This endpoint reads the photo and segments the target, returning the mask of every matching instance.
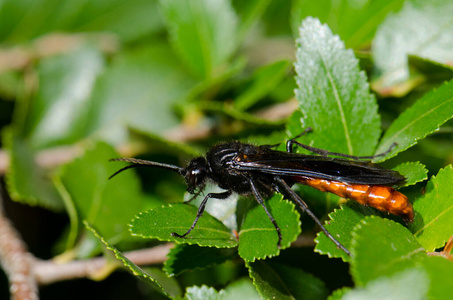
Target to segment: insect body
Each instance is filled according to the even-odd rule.
[[[397,172],[385,169],[375,164],[348,159],[292,153],[292,147],[293,143],[304,146],[293,140],[287,142],[287,152],[273,150],[270,146],[258,146],[237,142],[229,142],[216,145],[207,152],[205,157],[200,157],[192,159],[186,168],[181,168],[177,166],[130,158],[112,159],[116,161],[125,161],[135,163],[121,169],[115,173],[111,177],[126,169],[142,165],[174,170],[185,178],[188,192],[197,195],[203,190],[207,181],[212,181],[225,190],[224,192],[207,194],[201,203],[196,217],[191,227],[183,234],[173,233],[174,236],[183,238],[191,232],[202,215],[207,202],[210,198],[225,199],[234,193],[245,195],[252,194],[257,201],[263,208],[276,229],[278,236],[278,247],[282,241],[281,231],[277,223],[266,207],[263,196],[268,197],[275,191],[296,202],[320,227],[329,238],[340,248],[348,254],[348,250],[327,231],[319,220],[309,209],[304,201],[291,188],[292,184],[299,183],[311,186],[322,191],[333,193],[402,217],[407,222],[412,222],[414,212],[411,204],[406,197],[389,186],[403,182],[405,178]],[[336,153],[336,155],[349,156]]]
[[[406,196],[391,187],[378,185],[356,184],[352,184],[336,181],[331,181],[323,179],[313,178],[295,177],[295,180],[301,183],[308,185],[324,192],[329,192],[348,199],[354,200],[361,204],[370,206],[385,212],[400,216],[407,223],[413,221],[414,214],[412,205],[408,200]]]

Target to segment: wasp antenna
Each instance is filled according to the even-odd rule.
[[[155,167],[167,169],[175,171],[179,173],[179,174],[183,174],[183,168],[173,165],[144,160],[133,158],[116,158],[108,160],[111,161],[121,161],[133,163],[133,165],[130,165],[122,168],[117,171],[109,177],[109,179],[113,178],[113,177],[122,172],[128,169],[138,167]]]

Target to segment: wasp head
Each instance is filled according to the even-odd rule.
[[[208,176],[208,165],[206,159],[203,157],[198,157],[191,160],[188,166],[184,170],[183,175],[185,179],[187,186],[187,191],[192,194],[197,188],[201,189],[204,188],[206,180]]]

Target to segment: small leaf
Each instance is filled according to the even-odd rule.
[[[126,6],[123,0],[95,1],[84,2],[76,1],[63,2],[57,1],[26,1],[9,1],[0,7],[0,17],[2,24],[0,31],[0,41],[15,44],[31,41],[36,37],[48,34],[50,32],[93,32],[98,33],[102,32],[101,37],[106,38],[106,36],[111,35],[120,40],[130,42],[150,35],[163,27],[163,20],[157,7],[157,1],[141,0],[129,0]],[[36,24],[36,26],[27,26],[23,24]],[[108,43],[112,43],[111,38],[107,38]]]
[[[236,36],[237,24],[237,16],[231,5],[230,1],[224,0],[218,0],[214,1],[208,0],[184,1],[171,0],[161,0],[160,2],[167,21],[171,42],[181,58],[192,71],[196,75],[201,78],[208,78],[220,76],[221,67],[229,58],[238,45]]]
[[[303,22],[300,28],[300,36],[297,40],[297,48],[295,68],[297,73],[296,79],[298,86],[296,94],[302,116],[299,126],[289,127],[291,136],[295,136],[301,133],[307,127],[313,127],[313,133],[301,138],[311,141],[311,146],[341,153],[359,155],[369,155],[373,150],[380,134],[380,119],[377,113],[377,105],[375,97],[371,94],[365,73],[359,69],[359,63],[351,50],[346,50],[338,36],[334,36],[326,25],[322,25],[317,19],[307,18]]]
[[[234,300],[239,299],[256,300],[260,300],[261,298],[254,286],[252,282],[249,278],[242,278],[228,285],[225,289],[220,291],[218,300]]]
[[[145,271],[131,261],[122,253],[113,246],[106,241],[88,222],[84,221],[85,227],[93,233],[106,247],[106,248],[114,253],[116,258],[121,261],[124,265],[126,267],[130,270],[133,275],[138,277],[149,284],[157,285],[160,290],[166,295],[173,298],[179,297],[183,296],[181,290],[176,280],[165,276],[162,271],[156,269],[152,269],[150,274]]]
[[[353,240],[351,250],[351,273],[357,285],[365,285],[371,281],[383,276],[388,276],[410,267],[414,266],[417,260],[425,256],[425,251],[408,229],[397,223],[390,220],[380,218],[373,216],[363,218],[363,220],[355,227],[353,234]]]
[[[195,245],[181,244],[176,244],[167,255],[168,259],[165,261],[163,270],[170,276],[175,276],[187,270],[191,270],[205,268],[218,264],[220,264],[230,259],[236,255],[236,249],[220,248],[200,247]]]
[[[251,0],[245,1],[234,2],[234,5],[240,19],[240,22],[238,32],[239,40],[242,40],[249,32],[251,27],[253,28],[254,23],[260,18],[269,6],[270,0]]]
[[[75,18],[74,22],[75,31],[113,32],[123,42],[130,42],[135,41],[141,38],[147,39],[152,34],[161,30],[164,26],[164,21],[158,6],[157,1],[141,0],[136,0],[128,1],[127,6],[122,0],[110,0],[108,1],[101,1],[84,3],[79,6],[81,6],[79,11],[80,17]],[[69,13],[74,13],[73,7],[68,8]],[[64,18],[64,16],[59,16],[59,20]]]
[[[91,105],[90,100],[91,93],[97,79],[104,68],[104,59],[98,51],[90,47],[85,47],[63,55],[52,56],[39,62],[38,66],[39,82],[39,91],[31,101],[25,127],[25,133],[34,149],[71,143],[86,136],[86,126]]]
[[[262,98],[270,92],[282,81],[283,77],[287,74],[289,66],[289,61],[285,60],[281,60],[262,67],[255,71],[255,73],[252,78],[253,81],[250,85],[250,87],[240,94],[240,96],[235,99],[234,104],[235,108],[241,111],[246,110],[252,106]]]
[[[269,263],[262,261],[255,262],[246,264],[249,270],[249,274],[253,281],[260,295],[265,299],[324,299],[328,296],[328,291],[323,282],[314,276],[299,269],[274,263]]]
[[[223,248],[221,247],[229,248],[237,246],[237,241],[228,228],[212,216],[205,212],[189,235],[184,238],[173,237],[172,233],[184,234],[190,227],[194,221],[197,213],[197,207],[186,204],[173,204],[143,212],[136,216],[130,224],[130,230],[133,235],[145,238],[155,238],[162,241],[170,241],[178,243],[185,243],[191,245],[196,244],[200,246]]]
[[[37,205],[43,207],[57,211],[63,210],[64,206],[63,200],[50,179],[50,175],[48,174],[40,167],[35,163],[36,154],[26,140],[17,136],[13,136],[13,129],[9,128],[3,131],[3,137],[2,141],[10,153],[10,167],[6,177],[6,182],[11,198],[15,201],[33,206]]]
[[[408,58],[409,66],[414,69],[418,72],[422,73],[427,79],[427,80],[442,83],[442,82],[451,80],[453,77],[453,67],[449,65],[433,61],[429,59],[424,58],[413,55],[409,55]]]
[[[453,195],[451,191],[453,190],[453,166],[450,165],[445,168],[440,170],[437,175],[431,178],[427,185],[425,195],[423,196],[414,203],[414,209],[417,213],[413,223],[410,228],[420,243],[428,251],[433,251],[437,248],[444,246],[446,242],[452,234],[453,230],[453,224],[451,221],[453,218]]]
[[[119,156],[112,147],[107,144],[100,142],[88,148],[82,156],[63,167],[60,177],[61,182],[78,212],[79,217],[86,220],[91,224],[103,232],[103,234],[108,240],[115,236],[117,241],[126,238],[130,238],[127,228],[127,224],[133,216],[141,210],[145,198],[141,191],[139,179],[133,172],[126,172],[110,180],[107,178],[120,168],[118,164],[108,160]]]
[[[376,161],[381,161],[390,158],[416,144],[417,141],[438,130],[440,126],[453,117],[453,80],[426,94],[413,105],[399,116],[392,124],[385,133],[375,153],[382,153],[388,150],[393,143],[397,144],[389,154],[383,158],[377,158]]]
[[[418,162],[407,162],[399,165],[393,168],[393,170],[397,171],[406,178],[405,183],[404,181],[404,186],[409,186],[425,180],[428,178],[427,175],[428,171],[425,166],[422,163]]]
[[[453,53],[450,51],[453,46],[453,38],[451,34],[453,30],[453,3],[450,1],[439,0],[437,1],[406,1],[402,10],[397,14],[390,14],[381,25],[377,32],[373,42],[373,57],[375,65],[376,74],[380,78],[373,86],[379,90],[387,90],[393,86],[409,79],[408,54],[417,55],[421,57],[430,59],[441,63],[448,64],[453,60]]]
[[[338,289],[334,291],[333,292],[327,299],[328,300],[339,300],[343,299],[343,296],[347,293],[353,289],[349,287],[344,287],[339,289]]]
[[[383,299],[390,300],[412,300],[435,299],[435,298],[428,298],[429,279],[426,273],[422,269],[416,268],[411,268],[395,274],[390,277],[388,276],[383,276],[368,283],[362,288],[353,289],[345,293],[341,299],[344,300],[360,300],[364,299],[371,300],[379,300]]]
[[[381,213],[374,209],[357,203],[353,201],[349,201],[345,204],[341,204],[340,209],[335,209],[329,216],[330,220],[326,221],[324,225],[327,230],[345,247],[349,250],[351,249],[352,237],[353,228],[362,220],[367,216],[373,215]],[[327,255],[331,257],[341,258],[345,262],[349,261],[350,257],[342,250],[337,247],[321,230],[314,241],[318,244],[315,247],[315,252]]]
[[[199,300],[203,299],[210,300],[217,300],[219,296],[217,291],[214,288],[204,285],[200,287],[196,286],[189,287],[186,289],[186,293],[184,297],[185,300]]]
[[[317,16],[323,23],[327,23],[334,33],[338,34],[345,42],[348,47],[355,48],[363,47],[368,45],[373,37],[377,28],[388,13],[400,9],[404,1],[400,0],[361,1],[342,1],[341,4],[333,0],[323,0],[319,1],[303,0],[295,0],[293,5],[291,23],[295,33],[297,33],[297,28],[303,18],[310,16]]]
[[[451,290],[452,285],[451,278],[453,278],[453,262],[441,257],[429,257],[429,256],[422,260],[420,264],[425,270],[429,276],[430,287],[428,293],[429,299],[443,299],[450,296]]]
[[[90,101],[92,106],[88,126],[90,133],[114,144],[125,142],[129,136],[128,126],[140,131],[161,135],[168,129],[179,125],[179,120],[174,111],[173,107],[177,101],[185,98],[195,83],[194,79],[182,67],[169,47],[163,43],[155,42],[149,46],[123,52],[119,55],[97,81]]]
[[[278,255],[281,250],[277,248],[278,236],[277,231],[264,210],[261,205],[250,201],[250,205],[246,213],[239,231],[239,255],[246,261],[254,261],[257,259],[264,259],[268,257],[272,257]],[[282,195],[276,194],[264,203],[276,221],[281,230],[282,238],[281,249],[288,248],[301,232],[301,226],[299,213],[295,209],[294,203],[284,200]]]

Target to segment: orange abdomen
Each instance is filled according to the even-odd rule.
[[[336,181],[331,181],[317,178],[297,177],[293,177],[293,179],[300,183],[308,185],[324,192],[329,192],[348,199],[354,200],[361,204],[370,206],[383,211],[402,217],[406,223],[413,221],[414,213],[412,205],[409,201],[406,196],[392,188],[387,186],[354,184],[347,183]]]

